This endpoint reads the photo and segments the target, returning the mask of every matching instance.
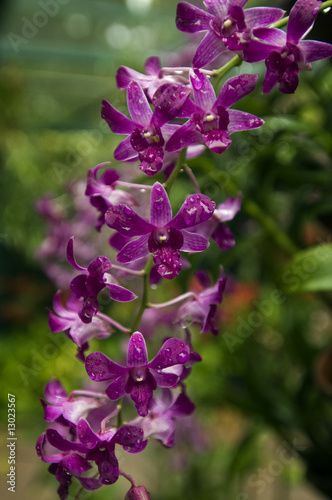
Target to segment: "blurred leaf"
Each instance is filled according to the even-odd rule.
[[[332,265],[332,243],[324,243],[306,250],[298,252],[288,265],[284,269],[281,276],[282,288],[286,293],[327,291],[332,290],[332,275],[331,271]]]

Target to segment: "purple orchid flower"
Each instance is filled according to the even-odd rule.
[[[179,309],[177,317],[180,322],[185,325],[189,322],[196,322],[200,324],[202,334],[206,333],[210,330],[215,336],[220,332],[216,324],[217,305],[221,303],[227,280],[222,270],[221,270],[219,278],[214,286],[211,286],[210,281],[206,274],[207,273],[197,273],[196,276],[204,289],[194,297],[181,306]]]
[[[48,403],[41,399],[41,402],[44,409],[44,420],[47,422],[53,422],[61,417],[73,424],[77,424],[80,419],[85,417],[92,409],[98,408],[105,403],[106,397],[100,394],[91,392],[89,396],[77,396],[71,395],[67,396],[66,392],[62,385],[59,381],[52,378],[45,386],[44,393],[45,398]]]
[[[117,284],[117,280],[113,276],[108,273],[112,266],[110,260],[104,256],[100,256],[91,261],[87,268],[80,267],[75,260],[73,248],[73,238],[69,239],[67,247],[67,260],[76,270],[84,272],[77,276],[71,281],[70,286],[73,293],[79,298],[83,298],[83,304],[78,314],[81,320],[85,323],[91,323],[93,317],[98,311],[98,304],[97,297],[99,292],[106,287],[109,289],[109,295],[111,299],[120,302],[130,302],[138,297],[129,290]]]
[[[283,9],[264,7],[258,7],[242,10],[248,0],[203,0],[208,12],[186,2],[179,2],[177,9],[176,25],[178,29],[185,32],[193,33],[203,31],[208,31],[199,45],[193,60],[193,67],[198,68],[203,67],[214,59],[220,54],[229,51],[236,52],[245,60],[249,62],[256,62],[264,60],[270,51],[269,44],[252,36],[257,36],[255,30],[261,27],[265,27],[281,19],[284,13]]]
[[[190,400],[184,392],[182,392],[178,395],[172,392],[168,389],[163,389],[161,396],[152,399],[150,403],[148,416],[142,417],[138,417],[129,423],[143,429],[145,437],[153,436],[156,439],[161,441],[165,447],[170,447],[174,445],[175,421],[180,417],[189,416],[194,412],[195,406]]]
[[[263,28],[257,30],[256,36],[263,37],[274,45],[273,51],[268,56],[265,61],[267,69],[262,87],[263,93],[269,93],[278,82],[280,91],[287,94],[294,93],[298,85],[299,80],[298,75],[301,70],[312,70],[311,62],[327,58],[332,56],[332,45],[328,43],[312,40],[306,40],[302,41],[302,39],[311,29],[321,7],[322,2],[318,0],[309,1],[305,0],[297,0],[290,12],[289,20],[286,34],[284,31],[276,29],[267,30]]]
[[[118,461],[115,455],[115,444],[120,444],[128,453],[141,453],[145,448],[148,441],[143,439],[143,431],[137,427],[132,425],[126,425],[117,430],[113,427],[105,432],[94,432],[89,424],[85,419],[81,419],[78,423],[77,428],[77,432],[79,440],[87,448],[86,459],[95,462],[98,468],[99,476],[97,480],[101,484],[112,484],[116,482],[119,477],[119,466]]]
[[[187,252],[197,252],[205,250],[209,243],[204,237],[188,232],[190,228],[209,219],[213,214],[215,203],[206,196],[201,194],[193,194],[186,199],[176,216],[172,218],[172,211],[166,190],[160,183],[155,183],[151,191],[150,214],[150,222],[147,221],[134,212],[132,208],[126,205],[121,205],[109,208],[105,215],[106,224],[110,227],[117,230],[121,235],[129,237],[140,236],[137,240],[131,241],[124,246],[117,255],[117,259],[121,264],[133,261],[152,253],[154,254],[153,258],[159,274],[164,278],[172,279],[178,275],[181,269],[180,255],[179,250]]]
[[[60,291],[56,292],[53,302],[53,307],[55,314],[49,310],[49,315],[48,322],[50,330],[54,333],[57,333],[65,331],[70,338],[79,348],[79,353],[84,354],[81,352],[88,348],[87,342],[93,338],[105,339],[114,331],[109,323],[96,316],[93,316],[90,323],[83,322],[79,315],[82,308],[82,303],[75,295],[71,295],[67,300],[66,307],[62,304]],[[79,359],[82,359],[81,355]]]
[[[239,211],[241,206],[242,197],[240,193],[237,197],[228,199],[217,206],[212,217],[205,223],[195,226],[191,231],[199,234],[203,236],[207,239],[212,238],[222,250],[227,250],[231,248],[235,245],[235,239],[233,234],[229,228],[223,223],[233,219]]]
[[[98,173],[101,168],[110,163],[108,162],[99,164],[88,172],[87,185],[84,195],[89,196],[91,205],[97,208],[100,214],[96,228],[98,232],[105,222],[104,220],[104,216],[108,208],[112,205],[116,205],[121,203],[125,203],[129,205],[137,205],[136,201],[133,195],[123,190],[117,188],[117,182],[120,178],[120,176],[116,170],[107,168],[98,180]]]
[[[252,92],[255,87],[257,81],[258,75],[242,75],[231,78],[225,82],[217,99],[212,85],[206,76],[198,70],[194,70],[191,75],[195,104],[188,99],[182,111],[183,116],[190,117],[189,120],[178,129],[169,140],[166,145],[166,151],[175,151],[196,143],[203,143],[210,149],[215,152],[220,154],[226,150],[231,144],[230,134],[240,131],[256,128],[262,126],[264,121],[257,116],[244,112],[228,108],[243,97]]]
[[[172,84],[166,84],[158,100],[154,103],[155,107],[153,113],[143,90],[138,83],[133,81],[128,85],[127,98],[128,107],[132,120],[118,111],[105,100],[102,104],[102,117],[108,124],[112,132],[119,134],[128,134],[127,138],[120,142],[114,153],[114,158],[120,161],[129,161],[140,160],[140,169],[149,176],[155,175],[162,167],[164,154],[164,144],[179,125],[167,123],[175,118],[190,93],[190,88]]]
[[[122,366],[116,363],[100,352],[96,352],[89,355],[86,360],[86,369],[88,374],[92,380],[101,381],[109,380],[110,383],[105,392],[111,400],[117,400],[122,397],[126,393],[130,395],[140,416],[146,416],[152,395],[157,386],[162,387],[174,387],[178,382],[183,368],[182,365],[188,360],[189,354],[189,348],[182,340],[174,338],[168,339],[162,346],[158,354],[152,361],[148,362],[148,356],[145,341],[143,335],[139,332],[135,332],[131,337],[129,341],[127,355],[127,366]]]
[[[123,89],[127,89],[132,81],[134,81],[140,85],[140,87],[146,90],[148,99],[152,102],[153,97],[157,89],[163,85],[169,83],[179,85],[189,85],[189,80],[183,76],[182,71],[179,71],[176,67],[169,75],[170,68],[167,68],[167,71],[162,68],[158,57],[149,57],[145,63],[145,74],[143,74],[125,66],[121,66],[117,71],[116,80],[118,88]]]

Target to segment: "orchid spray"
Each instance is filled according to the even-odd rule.
[[[235,245],[234,236],[225,223],[234,218],[241,207],[241,196],[239,192],[218,204],[200,191],[199,182],[187,162],[207,151],[219,155],[232,146],[232,133],[263,127],[264,123],[260,117],[234,108],[240,100],[256,90],[259,74],[243,74],[227,77],[227,73],[243,61],[252,64],[265,61],[266,70],[262,86],[262,93],[268,93],[277,85],[275,92],[294,93],[299,83],[299,72],[312,69],[311,62],[332,56],[332,44],[304,39],[320,12],[332,5],[332,1],[297,0],[287,17],[282,9],[265,7],[245,8],[246,0],[205,0],[202,8],[181,1],[177,6],[176,23],[179,30],[189,33],[204,32],[190,67],[162,67],[157,56],[146,60],[145,75],[125,66],[119,68],[116,77],[118,88],[126,90],[129,117],[119,111],[107,100],[102,103],[101,114],[113,133],[125,135],[114,151],[114,158],[133,171],[122,180],[121,164],[116,170],[107,163],[97,165],[88,172],[84,209],[82,204],[75,225],[66,224],[54,214],[49,199],[39,203],[39,209],[48,219],[53,229],[49,238],[39,251],[45,257],[46,269],[61,285],[53,300],[53,310],[49,310],[49,327],[53,333],[63,332],[77,347],[77,362],[85,363],[87,378],[86,388],[67,395],[61,383],[55,377],[47,383],[42,404],[48,428],[37,440],[37,452],[58,482],[58,493],[61,500],[67,499],[73,479],[81,492],[113,484],[122,476],[131,483],[126,499],[146,500],[151,498],[145,487],[137,484],[119,464],[116,445],[120,445],[127,453],[140,454],[153,437],[167,447],[173,447],[175,430],[183,417],[191,415],[196,407],[186,391],[186,381],[195,363],[202,362],[201,356],[193,350],[191,324],[198,323],[201,333],[219,334],[218,307],[222,301],[227,279],[220,263],[216,262],[218,277],[213,283],[203,269],[196,269],[190,259],[191,254],[205,251],[212,242],[224,252]],[[196,285],[160,304],[153,299],[153,291],[160,286],[172,291],[172,280],[181,278],[182,269],[189,269],[196,275]],[[125,360],[99,352],[87,353],[92,337],[105,342],[116,331],[125,340]],[[87,244],[84,233],[90,234],[93,225],[106,236],[110,256],[99,255],[98,245]],[[130,313],[124,325],[105,312],[105,296],[109,303],[128,303]],[[174,209],[172,196],[181,171],[188,178],[188,196]],[[65,245],[66,258],[73,270],[64,272],[61,267],[47,266],[47,257]],[[147,346],[151,342],[156,354],[149,356]],[[77,221],[82,225],[79,233],[75,234]],[[159,331],[169,333],[162,339]]]

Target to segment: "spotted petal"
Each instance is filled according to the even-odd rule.
[[[264,124],[264,120],[256,116],[249,113],[244,112],[230,109],[229,112],[229,117],[230,121],[229,126],[229,132],[230,134],[238,131],[247,130],[260,127]]]
[[[169,224],[173,227],[177,229],[182,229],[189,228],[200,223],[204,222],[210,218],[213,214],[215,207],[215,203],[210,198],[205,195],[201,194],[193,194],[187,198],[176,215]]]
[[[142,236],[136,240],[130,242],[125,245],[120,251],[117,256],[117,261],[121,263],[126,263],[137,260],[149,254],[149,249],[148,244],[149,236],[148,234]]]
[[[131,368],[139,366],[145,366],[148,362],[148,358],[146,346],[145,341],[143,335],[139,332],[135,332],[131,337],[129,341],[127,353],[127,366]]]
[[[177,6],[176,21],[176,25],[179,30],[184,32],[193,33],[210,29],[210,22],[214,20],[214,16],[195,6],[187,2],[180,2]]]
[[[204,38],[200,43],[193,59],[193,66],[196,68],[200,68],[204,66],[210,62],[223,52],[227,50],[225,46],[221,40],[217,36],[213,31],[208,31]]]
[[[150,207],[150,223],[157,227],[163,227],[171,220],[172,216],[172,210],[170,202],[166,191],[164,187],[158,182],[154,184],[151,192]]]
[[[124,376],[127,372],[127,368],[123,366],[119,365],[100,352],[95,352],[88,355],[86,359],[85,367],[87,372],[89,376],[92,380],[102,381],[107,380],[115,380],[119,377]]]
[[[143,126],[149,125],[151,121],[152,115],[152,111],[143,90],[138,83],[133,81],[129,84],[127,93],[127,97],[128,109],[131,116],[134,122]]]
[[[155,358],[150,362],[148,366],[153,369],[158,370],[164,369],[177,364],[181,364],[185,363],[188,359],[190,350],[188,346],[185,342],[180,339],[172,338],[165,341]]]
[[[258,74],[254,75],[245,74],[233,77],[227,80],[223,86],[215,103],[214,108],[216,112],[218,106],[222,106],[227,109],[239,100],[247,95],[253,91],[255,87],[257,82]]]
[[[153,227],[147,221],[142,218],[129,206],[120,204],[121,205],[113,206],[109,207],[105,215],[105,221],[107,225],[113,229],[117,230],[122,236],[127,237],[131,237],[145,234],[152,231]]]
[[[288,24],[287,29],[287,41],[297,45],[301,38],[302,38],[309,32],[313,25],[322,4],[321,0],[297,0],[290,12]]]

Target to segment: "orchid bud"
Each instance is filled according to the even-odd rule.
[[[150,500],[150,496],[149,494],[144,486],[135,486],[137,487],[132,487],[128,492],[125,498],[125,500]]]

